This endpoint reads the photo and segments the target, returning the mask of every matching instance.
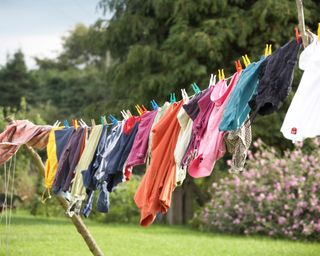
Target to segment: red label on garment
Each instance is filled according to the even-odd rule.
[[[295,127],[294,126],[291,130],[291,134],[297,134],[297,128]]]

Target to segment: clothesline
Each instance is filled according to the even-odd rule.
[[[229,78],[220,80],[202,91],[198,91],[191,99],[182,89],[182,101],[167,103],[157,109],[143,112],[140,116],[128,116],[122,121],[111,125],[100,124],[89,127],[80,120],[80,126],[75,122],[73,127],[45,126],[37,126],[26,120],[13,121],[0,136],[0,165],[14,155],[22,144],[42,148],[46,146],[48,159],[46,163],[45,184],[47,190],[65,197],[69,203],[67,212],[70,216],[82,214],[88,217],[93,206],[94,192],[98,191],[97,210],[103,212],[109,212],[109,193],[113,191],[119,183],[130,180],[133,167],[146,164],[146,172],[135,195],[135,203],[141,211],[140,224],[144,226],[150,225],[158,212],[166,213],[170,206],[171,198],[174,188],[182,184],[187,174],[195,178],[210,176],[216,162],[222,157],[227,149],[232,155],[231,171],[238,173],[244,169],[246,156],[251,142],[251,126],[250,115],[267,115],[277,111],[290,92],[294,69],[301,43],[296,40],[292,40],[271,54],[249,65],[243,70],[238,70]],[[305,73],[295,97],[301,97],[305,82],[304,77],[316,76],[317,72],[306,72],[310,68],[315,67],[319,57],[319,43],[315,36],[313,43],[303,51]],[[297,139],[307,121],[296,129]],[[319,77],[311,82],[318,83]],[[320,134],[320,126],[316,132]]]

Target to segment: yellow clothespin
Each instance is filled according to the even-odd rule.
[[[245,57],[247,61],[248,65],[251,64],[250,58],[249,60],[247,53],[245,56]]]
[[[225,79],[224,69],[221,70],[222,79]]]
[[[74,122],[75,129],[79,128],[78,127],[78,122],[77,118]]]
[[[242,56],[243,61],[246,68],[248,65],[247,61],[245,57],[245,56]]]
[[[268,54],[269,52],[268,48],[268,44],[266,44],[264,56],[266,57],[270,54]]]
[[[318,41],[320,41],[320,21],[318,24]]]
[[[272,44],[270,44],[268,50],[268,55],[271,55],[272,53]]]
[[[219,82],[221,79],[221,72],[219,68],[218,70],[218,76]]]
[[[141,111],[139,106],[137,105],[135,105],[135,107],[139,115],[141,115]]]

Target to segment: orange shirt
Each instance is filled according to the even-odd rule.
[[[151,162],[138,188],[134,199],[136,204],[141,210],[140,226],[147,226],[151,224],[159,211],[163,214],[167,212],[170,206],[172,193],[175,186],[176,168],[174,156],[174,152],[180,130],[180,126],[178,122],[177,115],[183,103],[184,102],[180,101],[171,105],[166,114],[157,124],[152,131],[153,137],[151,148]]]

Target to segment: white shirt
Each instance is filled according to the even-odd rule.
[[[292,140],[293,142],[298,141],[302,141],[307,138],[312,138],[320,135],[320,42],[315,35],[312,43],[304,49],[300,56],[299,63],[299,68],[304,71],[299,86],[288,110],[281,128],[281,131],[286,138]]]

